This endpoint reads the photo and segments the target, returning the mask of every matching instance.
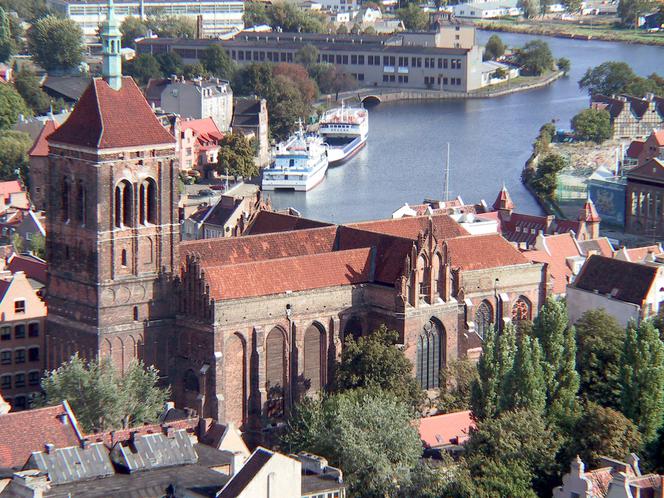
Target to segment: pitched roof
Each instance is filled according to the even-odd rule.
[[[564,233],[562,234],[550,235],[542,237],[542,241],[543,249],[524,251],[522,254],[533,262],[548,263],[547,272],[553,284],[553,294],[565,294],[567,285],[571,282],[574,273],[568,262],[568,258],[578,257],[582,255],[576,240],[571,233]]]
[[[209,285],[210,297],[215,300],[254,297],[321,288],[363,283],[371,281],[372,249],[368,248],[301,256],[205,268],[206,279]]]
[[[13,273],[20,271],[24,272],[28,278],[31,278],[43,284],[46,284],[47,278],[47,265],[45,261],[32,255],[18,254],[14,253],[7,259],[7,269]]]
[[[298,230],[328,226],[333,226],[327,223],[291,215],[263,210],[258,212],[252,223],[245,232],[246,235],[250,235],[270,233]]]
[[[498,210],[503,209],[510,210],[514,209],[514,204],[504,184],[492,206],[494,210]]]
[[[28,154],[31,157],[48,157],[49,153],[49,148],[47,139],[60,125],[53,119],[48,119],[45,123],[41,130]]]
[[[16,193],[22,192],[23,190],[22,186],[20,182],[16,180],[6,181],[0,182],[0,197],[6,203],[9,199],[11,194]]]
[[[191,129],[202,142],[208,142],[222,139],[224,134],[220,131],[212,118],[208,117],[209,118],[197,119],[183,120],[180,125],[182,130]]]
[[[238,496],[254,478],[259,471],[263,468],[274,455],[274,453],[259,446],[245,463],[238,473],[233,476],[226,484],[218,495],[218,498],[234,498]]]
[[[470,430],[476,426],[472,418],[471,411],[462,411],[446,414],[419,418],[419,435],[425,446],[431,448],[439,447],[451,444],[461,444],[467,440]]]
[[[657,255],[662,254],[662,247],[658,244],[648,246],[635,248],[626,249],[628,248],[623,249],[623,254],[626,255],[628,261],[638,263],[644,262],[649,255]]]
[[[592,239],[581,241],[577,241],[582,253],[582,255],[587,256],[593,253],[608,257],[612,257],[614,253],[613,247],[607,237],[601,237],[597,239]]]
[[[658,274],[658,268],[642,264],[628,262],[613,258],[593,255],[586,262],[574,283],[574,287],[588,291],[610,296],[618,300],[638,305],[642,305],[648,294]]]
[[[601,219],[597,212],[597,211],[593,202],[589,197],[585,203],[583,208],[580,210],[579,219],[580,221],[584,221],[589,223],[592,222],[600,223]]]
[[[185,263],[187,255],[200,257],[204,266],[227,265],[273,259],[327,252],[333,251],[336,234],[336,226],[325,227],[291,232],[284,232],[228,238],[206,239],[182,242],[180,246],[181,263]]]
[[[436,239],[441,240],[465,235],[469,235],[467,231],[449,216],[445,214],[435,214],[431,216],[426,216],[404,217],[396,219],[379,220],[356,223],[347,225],[347,226],[364,230],[396,236],[413,240],[417,239],[420,233],[425,232],[429,227],[431,223]]]
[[[626,156],[635,159],[639,157],[643,150],[645,145],[645,140],[633,140],[630,144],[628,148],[625,153]]]
[[[55,406],[10,413],[0,416],[0,467],[15,468],[20,468],[27,462],[32,452],[42,451],[47,443],[52,444],[57,448],[75,446],[80,443],[79,435],[75,420],[70,417],[63,403]]]
[[[484,235],[472,235],[454,238],[447,241],[447,245],[452,266],[458,266],[465,270],[475,270],[530,263],[528,259],[523,256],[514,246],[498,234],[488,234]]]
[[[120,90],[113,90],[106,81],[100,78],[95,78],[84,92],[69,118],[47,138],[49,143],[57,143],[97,149],[122,148],[174,143],[174,138],[161,124],[153,112],[137,85],[131,77],[124,77]]]

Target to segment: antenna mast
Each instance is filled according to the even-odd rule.
[[[449,200],[449,178],[450,156],[450,145],[448,141],[447,146],[447,155],[445,167],[444,172],[444,201],[447,203]]]

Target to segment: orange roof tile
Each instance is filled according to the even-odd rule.
[[[465,270],[474,270],[530,263],[516,248],[501,236],[497,234],[487,234],[485,235],[472,235],[454,238],[447,241],[448,249],[452,266],[458,266]]]
[[[257,215],[254,220],[245,232],[246,235],[252,235],[266,233],[271,233],[305,229],[310,228],[314,228],[326,226],[332,226],[330,223],[322,222],[296,216],[280,213],[262,210]]]
[[[371,248],[350,250],[301,256],[206,268],[205,276],[210,288],[210,297],[217,300],[254,297],[321,288],[356,284],[369,282],[371,277]]]
[[[43,451],[46,444],[53,444],[57,448],[76,446],[80,443],[79,436],[63,405],[62,404],[54,406],[18,412],[13,412],[0,416],[0,467],[15,468],[22,468],[34,451]]]
[[[353,228],[386,234],[409,239],[416,240],[419,234],[427,230],[429,226],[429,220],[431,219],[436,238],[440,240],[469,234],[466,230],[449,216],[444,214],[435,214],[430,217],[426,216],[404,217],[396,219],[380,220],[362,222],[346,225]]]
[[[50,143],[59,143],[96,149],[123,148],[153,145],[174,144],[174,138],[159,122],[139,88],[131,77],[124,77],[120,90],[113,90],[106,81],[100,78],[94,78],[81,97],[68,119],[46,139]]]
[[[49,119],[44,125],[28,154],[32,157],[48,157],[49,153],[49,148],[47,139],[59,126],[58,122],[53,119]]]
[[[627,249],[625,250],[627,254],[630,261],[639,263],[645,261],[648,255],[657,255],[662,253],[662,250],[659,244],[652,245],[643,247]]]
[[[462,411],[458,412],[421,418],[419,421],[419,430],[420,438],[426,447],[431,448],[439,447],[451,444],[462,444],[469,436],[470,430],[476,427],[474,420],[472,420],[471,411]]]

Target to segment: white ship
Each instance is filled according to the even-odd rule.
[[[307,191],[313,188],[323,180],[328,167],[328,148],[321,137],[317,135],[308,135],[304,132],[300,121],[298,131],[287,140],[278,144],[273,151],[273,163],[263,171],[262,189],[266,191],[278,189],[291,189],[297,191]]]
[[[319,133],[329,147],[328,154],[330,166],[338,165],[354,156],[366,143],[369,129],[369,120],[368,111],[361,107],[344,107],[343,102],[341,107],[328,110],[321,116],[319,127]]]

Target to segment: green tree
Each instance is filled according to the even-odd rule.
[[[578,454],[588,468],[596,468],[600,463],[600,456],[618,459],[623,459],[630,453],[639,449],[641,445],[641,436],[636,426],[619,411],[592,402],[587,404],[583,413],[576,422],[571,433],[570,444],[565,450],[566,457],[564,461],[568,462]]]
[[[497,34],[492,34],[485,45],[484,60],[494,60],[504,55],[505,51],[505,46],[501,38]]]
[[[358,389],[328,396],[322,400],[307,400],[297,405],[287,424],[282,440],[286,448],[291,452],[308,451],[326,457],[332,465],[340,466],[344,472],[344,478],[349,487],[349,496],[380,497],[396,495],[396,491],[408,483],[410,470],[416,467],[422,452],[421,442],[417,431],[412,424],[412,411],[410,407],[390,394],[377,389]]]
[[[396,15],[403,23],[406,30],[417,31],[421,31],[426,29],[428,25],[428,18],[425,12],[415,3],[409,3],[405,7],[401,8],[396,11]]]
[[[581,10],[582,2],[581,0],[563,0],[563,4],[566,8],[568,12],[572,13],[576,13]]]
[[[533,75],[539,75],[554,68],[554,59],[548,44],[544,41],[537,39],[526,43],[523,48],[516,50],[516,59],[524,74]]]
[[[161,38],[196,38],[196,23],[193,18],[185,16],[152,16],[147,18],[147,27]]]
[[[158,54],[155,58],[159,65],[161,73],[166,76],[177,75],[182,75],[184,71],[184,65],[181,56],[175,52],[165,52],[167,53]]]
[[[263,25],[270,25],[271,21],[268,11],[268,4],[261,2],[255,2],[249,1],[245,2],[243,18],[245,26],[249,27]]]
[[[521,8],[526,18],[533,18],[539,15],[541,11],[540,8],[540,0],[519,0],[517,3],[517,7]]]
[[[12,243],[14,252],[18,253],[19,254],[24,252],[25,248],[25,243],[23,239],[20,235],[19,233],[14,233],[12,237]]]
[[[344,391],[360,388],[379,389],[391,393],[398,399],[417,409],[422,406],[424,399],[424,393],[412,375],[413,365],[395,345],[398,339],[398,332],[388,329],[384,324],[368,335],[360,337],[356,341],[350,334],[346,339],[340,361],[335,370],[334,388],[338,391]]]
[[[546,391],[545,376],[542,361],[542,351],[538,340],[523,334],[518,337],[513,367],[504,381],[503,394],[501,401],[501,410],[524,409],[540,414],[544,412],[546,400]]]
[[[440,413],[448,413],[470,409],[471,405],[472,387],[474,383],[478,378],[478,370],[475,363],[467,359],[450,360],[440,373],[440,383],[441,389],[437,401],[437,407]]]
[[[250,141],[245,136],[240,133],[233,132],[225,135],[219,142],[220,147],[216,169],[221,174],[228,174],[245,178],[250,178],[258,175],[258,168],[254,160],[254,151]]]
[[[589,108],[581,111],[572,118],[571,125],[577,139],[585,141],[593,141],[600,144],[612,136],[612,129],[611,120],[609,112],[603,109],[595,109]]]
[[[536,173],[531,183],[537,193],[547,199],[552,199],[555,193],[557,184],[557,174],[565,168],[566,164],[565,159],[557,153],[552,153],[547,155],[538,162]]]
[[[210,45],[205,51],[201,61],[205,70],[215,77],[222,78],[228,80],[232,79],[236,69],[235,64],[228,54],[225,49],[218,45]]]
[[[86,362],[76,355],[56,370],[51,371],[41,380],[46,405],[58,403],[64,400],[68,401],[85,431],[125,428],[147,422],[155,422],[169,394],[168,389],[158,388],[159,378],[158,371],[152,367],[145,368],[142,362],[132,361],[123,377],[115,368],[109,359],[104,359]]]
[[[54,16],[48,16],[35,22],[27,32],[28,47],[34,61],[48,71],[67,71],[75,68],[81,63],[83,51],[82,39],[83,33],[77,23],[70,19],[61,19]]]
[[[7,62],[15,50],[15,43],[12,37],[10,17],[0,5],[0,62]]]
[[[622,412],[637,425],[644,438],[644,442],[650,442],[655,438],[657,431],[662,425],[664,413],[664,347],[657,331],[650,321],[642,321],[637,327],[633,322],[628,325],[621,360],[621,394]]]
[[[163,76],[160,65],[156,58],[150,54],[141,54],[131,60],[124,63],[123,66],[123,70],[124,74],[132,77],[136,80],[138,84],[143,86],[147,84],[150,79],[155,78],[160,78]]]
[[[308,69],[318,63],[319,53],[317,48],[311,44],[307,44],[299,49],[295,56],[295,62],[303,66]]]
[[[533,335],[541,342],[544,358],[544,374],[546,389],[546,397],[547,413],[556,422],[573,420],[578,411],[577,395],[579,388],[579,376],[576,370],[576,344],[574,327],[570,325],[565,303],[550,296],[540,310],[538,315],[533,324]]]
[[[39,233],[35,233],[32,237],[30,241],[30,251],[36,256],[40,258],[45,259],[46,254],[45,247],[45,237]]]
[[[620,399],[621,393],[620,380],[621,357],[624,341],[625,331],[614,318],[603,310],[590,310],[583,314],[576,324],[577,356],[576,363],[580,378],[580,393],[582,397],[590,401],[615,409],[620,409]]]
[[[578,83],[581,89],[586,89],[590,95],[602,94],[607,96],[623,93],[628,85],[637,77],[631,68],[627,63],[614,61],[607,61],[587,71]]]
[[[635,27],[638,17],[652,12],[657,4],[656,0],[621,0],[618,5],[618,10],[617,12],[623,26],[632,28]]]
[[[39,79],[33,71],[24,64],[16,74],[14,81],[14,86],[25,102],[35,114],[44,114],[50,109],[50,98],[41,88]]]
[[[27,133],[13,130],[2,130],[0,133],[0,181],[16,179],[20,177],[25,180],[27,178],[28,160],[28,152],[32,145],[32,139]]]
[[[136,48],[135,40],[146,36],[149,30],[147,24],[137,17],[129,16],[124,18],[119,28],[122,35],[122,47]]]
[[[566,76],[568,74],[571,68],[571,62],[568,58],[562,57],[557,60],[556,64],[559,70],[563,72]]]
[[[358,86],[356,80],[346,73],[337,68],[335,65],[325,63],[313,65],[309,68],[309,72],[316,82],[321,93],[326,94],[334,94],[337,100],[339,93],[355,89]]]
[[[20,94],[10,85],[0,85],[0,130],[5,130],[14,126],[18,120],[19,115],[27,116],[31,114],[29,109]]]
[[[664,94],[664,87],[660,86],[655,79],[647,78],[637,77],[625,87],[624,93],[637,97],[643,97],[649,93],[660,96]]]
[[[465,446],[465,455],[472,478],[482,482],[478,483],[483,492],[476,496],[537,496],[532,493],[531,488],[550,493],[551,487],[546,487],[551,476],[555,475],[557,454],[562,441],[547,425],[543,417],[536,412],[524,410],[503,412],[499,417],[487,419],[479,423],[476,430],[472,432]],[[498,464],[498,471],[494,472],[494,464]],[[492,477],[486,473],[495,473]]]

